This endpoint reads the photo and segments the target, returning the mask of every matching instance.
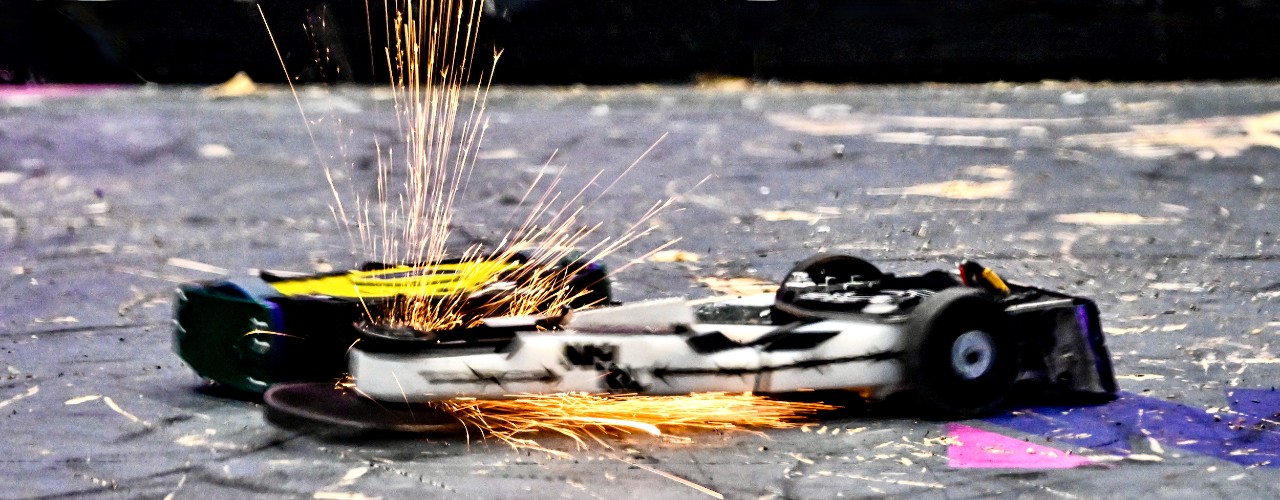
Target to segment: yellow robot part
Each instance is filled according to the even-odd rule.
[[[990,268],[984,268],[982,272],[981,277],[988,283],[1002,294],[1007,296],[1010,292],[1010,289],[1006,283]]]
[[[351,271],[340,274],[277,281],[271,284],[282,294],[288,296],[326,296],[348,298],[385,298],[399,296],[416,296],[420,297],[445,296],[475,291],[493,282],[503,273],[518,269],[524,265],[516,262],[493,260],[477,260],[421,266],[398,266],[372,271]]]

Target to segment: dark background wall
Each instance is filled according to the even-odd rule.
[[[762,79],[883,82],[1072,79],[1142,80],[1268,78],[1280,76],[1280,65],[1273,64],[1280,47],[1280,2],[1257,0],[758,0],[489,0],[483,24],[484,46],[503,49],[497,80],[518,83],[603,83],[688,81],[704,74]],[[297,81],[382,81],[386,73],[378,62],[386,32],[378,14],[369,16],[365,0],[104,0],[0,0],[0,82],[215,82],[243,70],[259,81],[283,81],[284,75],[257,8],[261,5],[286,65]],[[381,11],[382,0],[369,0],[375,11]]]

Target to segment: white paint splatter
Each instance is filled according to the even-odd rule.
[[[167,265],[212,274],[225,275],[229,272],[226,269],[197,261],[181,258],[174,257],[168,259],[166,262]]]
[[[1008,179],[1012,177],[1012,171],[1008,166],[1002,165],[973,165],[975,166],[966,167],[963,171],[964,174],[973,176],[999,180]]]
[[[361,493],[319,491],[314,493],[312,498],[323,500],[376,500],[382,498],[368,496]]]
[[[974,136],[961,135],[946,135],[942,136],[937,136],[934,141],[935,145],[941,146],[964,147],[1001,149],[1009,147],[1009,139],[1002,137]]]
[[[217,433],[216,429],[205,429],[204,434],[191,434],[180,437],[174,441],[175,443],[182,446],[191,447],[203,446],[212,449],[222,449],[229,450],[246,448],[246,446],[241,444],[229,442],[210,440]]]
[[[1115,376],[1116,379],[1127,380],[1136,380],[1134,381],[1143,380],[1162,380],[1165,378],[1163,375],[1151,374],[1134,374],[1130,375],[1119,375]]]
[[[367,474],[372,469],[368,467],[356,467],[347,471],[339,482],[329,487],[330,488],[339,488],[353,485],[360,478]]]
[[[1068,91],[1061,94],[1060,99],[1063,105],[1082,105],[1088,103],[1088,98],[1087,93]]]
[[[1189,324],[1181,323],[1183,324],[1177,324],[1158,326],[1146,325],[1135,327],[1104,327],[1105,332],[1109,335],[1116,336],[1154,332],[1172,332],[1185,330]]]
[[[101,395],[87,395],[70,399],[64,402],[65,405],[78,405],[87,402],[93,401],[101,398]]]
[[[150,423],[142,420],[138,417],[120,407],[111,397],[103,397],[102,400],[111,410],[127,418],[133,422],[137,423],[150,428]]]
[[[482,160],[515,159],[520,157],[519,151],[513,148],[505,148],[491,151],[482,151],[477,154],[477,159]]]
[[[33,386],[24,393],[19,394],[0,402],[0,408],[4,407],[21,400],[27,397],[33,396],[39,392],[39,386]]]
[[[907,486],[922,487],[934,489],[944,489],[945,485],[940,483],[904,480],[884,479],[852,474],[837,474],[838,477],[843,477],[852,479],[856,479],[874,482],[885,483]]]
[[[846,115],[825,112],[822,116],[806,116],[794,114],[772,114],[767,117],[771,124],[792,132],[823,136],[865,135],[897,129],[927,129],[965,131],[1016,131],[1026,127],[1042,127],[1054,125],[1071,126],[1084,122],[1079,118],[1035,119],[980,117],[875,115],[850,113]]]
[[[234,156],[233,151],[227,146],[220,144],[204,144],[199,147],[198,152],[199,155],[204,158],[211,159],[228,158]]]
[[[1085,212],[1081,213],[1062,214],[1055,216],[1055,220],[1061,223],[1081,225],[1104,226],[1147,225],[1162,225],[1179,223],[1179,219],[1164,217],[1149,217],[1137,214],[1114,212]]]
[[[794,210],[771,211],[759,210],[755,210],[754,214],[764,220],[772,222],[783,221],[805,221],[812,225],[824,219],[831,218],[830,215]]]
[[[1197,293],[1204,292],[1208,289],[1200,284],[1186,283],[1155,283],[1148,285],[1149,288],[1157,290],[1186,292]]]
[[[59,316],[61,317],[47,318],[38,318],[34,319],[34,322],[39,324],[41,323],[64,324],[68,324],[79,323],[79,321],[76,317],[72,316]]]
[[[847,104],[834,103],[836,104],[820,104],[812,106],[805,113],[807,117],[820,120],[827,120],[841,118],[846,118],[851,115],[852,107]]]
[[[934,140],[934,136],[930,134],[922,132],[885,132],[874,134],[872,138],[874,142],[882,143],[897,144],[920,145],[928,145],[932,144]]]

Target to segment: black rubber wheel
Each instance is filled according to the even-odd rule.
[[[422,434],[455,434],[464,432],[463,423],[454,416],[423,404],[408,404],[373,400],[352,390],[337,388],[331,383],[286,383],[273,385],[263,396],[266,416],[270,421],[279,425],[300,430],[319,430],[337,434],[367,432],[380,432]]]
[[[906,360],[907,377],[914,387],[918,401],[927,417],[943,419],[965,419],[989,413],[999,407],[1011,391],[1018,374],[1018,348],[1006,314],[988,295],[978,289],[957,287],[943,290],[925,300],[914,311],[906,324],[908,337]]]
[[[879,279],[883,274],[876,266],[867,261],[860,258],[841,254],[818,254],[797,263],[787,275],[788,279],[792,273],[801,272],[808,273],[813,282],[820,283],[829,278],[834,282],[848,281],[855,277],[860,277],[867,280]]]
[[[827,282],[838,283],[851,281],[857,278],[867,281],[879,279],[884,275],[876,266],[860,258],[841,254],[819,254],[798,262],[783,278],[775,297],[775,306],[771,308],[771,322],[776,325],[788,324],[801,319],[800,311],[791,305],[795,299],[795,292],[785,285],[794,273],[806,272],[814,283],[823,284]],[[781,310],[777,304],[782,304]]]

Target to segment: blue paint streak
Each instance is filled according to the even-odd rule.
[[[1280,433],[1249,411],[1250,415],[1212,415],[1201,409],[1157,399],[1121,392],[1117,400],[1102,405],[1086,407],[1040,407],[1020,410],[1020,416],[1010,413],[985,419],[989,423],[1081,447],[1121,455],[1130,454],[1135,447],[1145,450],[1147,437],[1153,438],[1165,447],[1174,447],[1247,466],[1280,467]],[[1271,408],[1269,415],[1280,409],[1280,393],[1269,392],[1265,399],[1251,393],[1247,400],[1236,397],[1236,401],[1268,401],[1256,405]]]
[[[1233,410],[1262,419],[1274,421],[1280,421],[1280,392],[1273,388],[1268,389],[1235,389],[1226,391],[1227,402]]]

